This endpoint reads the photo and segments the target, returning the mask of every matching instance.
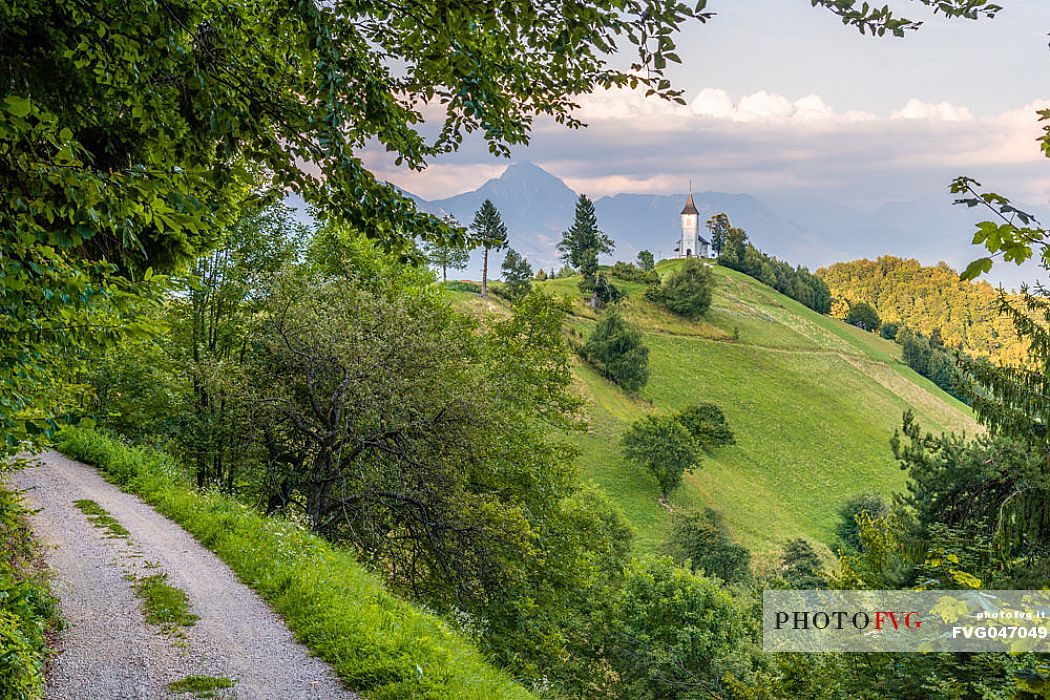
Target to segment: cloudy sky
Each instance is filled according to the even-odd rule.
[[[1050,3],[1045,0],[1005,0],[1006,9],[994,21],[943,20],[914,3],[895,3],[908,16],[927,20],[923,28],[904,39],[863,37],[805,0],[712,0],[709,7],[718,14],[708,24],[690,24],[677,39],[683,63],[670,73],[675,86],[683,90],[689,105],[680,106],[626,91],[596,93],[582,99],[581,114],[590,127],[580,132],[539,121],[530,147],[514,154],[538,163],[577,190],[597,196],[619,192],[681,193],[692,178],[696,188],[748,193],[773,198],[796,196],[855,204],[915,199],[945,192],[951,177],[965,173],[1030,204],[1050,205],[1050,164],[1038,151],[1035,109],[1050,106],[1050,87],[1044,82],[1049,64]],[[477,142],[468,142],[461,152],[434,161],[423,174],[395,169],[380,152],[366,153],[366,160],[381,176],[424,197],[437,198],[469,190],[501,172],[507,161],[494,158]]]

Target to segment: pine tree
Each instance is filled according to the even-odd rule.
[[[596,309],[599,301],[598,266],[598,255],[612,253],[615,244],[606,234],[599,230],[597,219],[593,204],[586,195],[581,194],[576,206],[574,223],[564,234],[558,246],[562,260],[578,270],[582,276],[581,288],[591,290],[591,308]]]
[[[476,213],[470,227],[470,231],[483,247],[483,275],[481,296],[487,299],[488,262],[490,250],[501,250],[507,245],[508,233],[498,210],[490,200],[486,199]]]
[[[502,264],[502,277],[506,285],[507,292],[511,299],[517,299],[527,294],[530,290],[533,271],[528,261],[515,250],[510,247]]]

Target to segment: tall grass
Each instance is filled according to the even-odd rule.
[[[25,519],[26,510],[20,496],[14,492],[0,487],[0,700],[34,700],[44,697],[44,666],[48,651],[45,633],[50,625],[57,624],[57,616],[44,574],[36,564],[37,548],[31,537]],[[0,482],[11,465],[0,461]]]
[[[330,663],[347,687],[372,699],[441,699],[486,700],[532,696],[493,666],[468,642],[438,618],[389,593],[375,575],[365,570],[351,554],[283,519],[267,517],[228,496],[194,490],[178,465],[163,452],[127,445],[117,439],[91,429],[65,429],[59,437],[59,449],[71,457],[98,467],[104,476],[127,491],[136,494],[183,527],[230,566],[244,583],[256,591],[282,616],[296,637],[319,657]]]

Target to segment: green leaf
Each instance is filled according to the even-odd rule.
[[[972,261],[960,275],[960,279],[969,281],[975,279],[981,275],[991,271],[993,260],[989,257],[983,257]]]

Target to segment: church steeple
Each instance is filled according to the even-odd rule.
[[[696,215],[699,213],[695,206],[693,198],[692,187],[692,183],[690,180],[690,188],[686,204],[681,213],[683,215],[689,214]]]

